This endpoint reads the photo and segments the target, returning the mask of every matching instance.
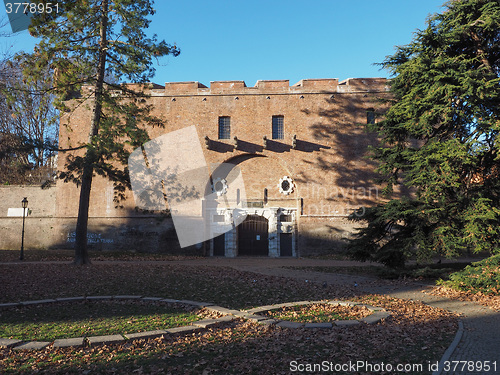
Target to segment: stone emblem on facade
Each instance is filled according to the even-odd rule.
[[[279,188],[280,193],[284,195],[288,195],[292,193],[294,190],[294,184],[293,180],[289,177],[285,176],[279,180],[278,188]]]
[[[222,178],[216,178],[213,183],[212,188],[214,193],[216,193],[219,197],[227,193],[228,187],[226,179]]]

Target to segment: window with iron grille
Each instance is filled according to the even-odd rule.
[[[219,117],[218,139],[230,139],[230,117],[228,116],[223,116]]]
[[[284,139],[284,116],[272,116],[272,139]]]

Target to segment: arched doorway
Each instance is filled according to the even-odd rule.
[[[256,215],[248,215],[246,219],[238,226],[238,255],[249,256],[268,256],[269,252],[268,229],[268,219],[262,216]]]

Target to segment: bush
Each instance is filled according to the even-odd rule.
[[[448,281],[439,280],[438,284],[462,291],[476,293],[480,292],[487,295],[499,295],[500,289],[500,254],[497,254],[481,261],[473,263],[462,271],[456,272],[450,275]]]

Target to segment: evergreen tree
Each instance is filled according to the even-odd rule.
[[[87,248],[87,229],[91,186],[94,173],[110,178],[115,184],[115,198],[119,198],[128,184],[127,169],[116,164],[125,165],[130,151],[148,140],[145,124],[159,124],[159,120],[149,115],[149,107],[141,105],[140,97],[146,95],[141,89],[154,76],[153,60],[169,54],[177,56],[180,49],[158,40],[156,36],[148,37],[144,31],[150,24],[149,16],[154,15],[153,0],[67,0],[58,2],[58,8],[35,16],[29,29],[30,33],[41,40],[34,49],[34,53],[24,57],[30,59],[24,70],[26,80],[36,79],[49,65],[54,73],[54,84],[50,92],[56,96],[55,105],[62,111],[70,111],[81,102],[90,103],[92,114],[88,142],[75,148],[84,151],[70,156],[61,177],[66,181],[76,182],[80,187],[79,209],[76,229],[75,264],[89,263]],[[119,84],[123,81],[140,84],[133,86]],[[124,93],[120,96],[112,95],[117,89]],[[83,85],[91,88],[82,92]],[[84,96],[87,91],[91,94]]]
[[[352,220],[365,221],[368,225],[358,231],[356,236],[348,245],[353,257],[360,260],[374,260],[393,267],[403,266],[406,258],[413,255],[423,258],[438,254],[450,257],[457,256],[465,251],[500,253],[500,78],[500,1],[474,0],[453,0],[445,4],[444,12],[429,17],[426,29],[417,31],[410,44],[398,47],[395,54],[387,58],[381,65],[392,73],[391,88],[394,100],[384,119],[371,127],[381,136],[381,146],[372,149],[372,157],[380,162],[379,170],[387,179],[386,193],[391,194],[395,185],[404,184],[413,192],[410,196],[391,200],[384,204],[367,209],[363,217],[352,216]]]

